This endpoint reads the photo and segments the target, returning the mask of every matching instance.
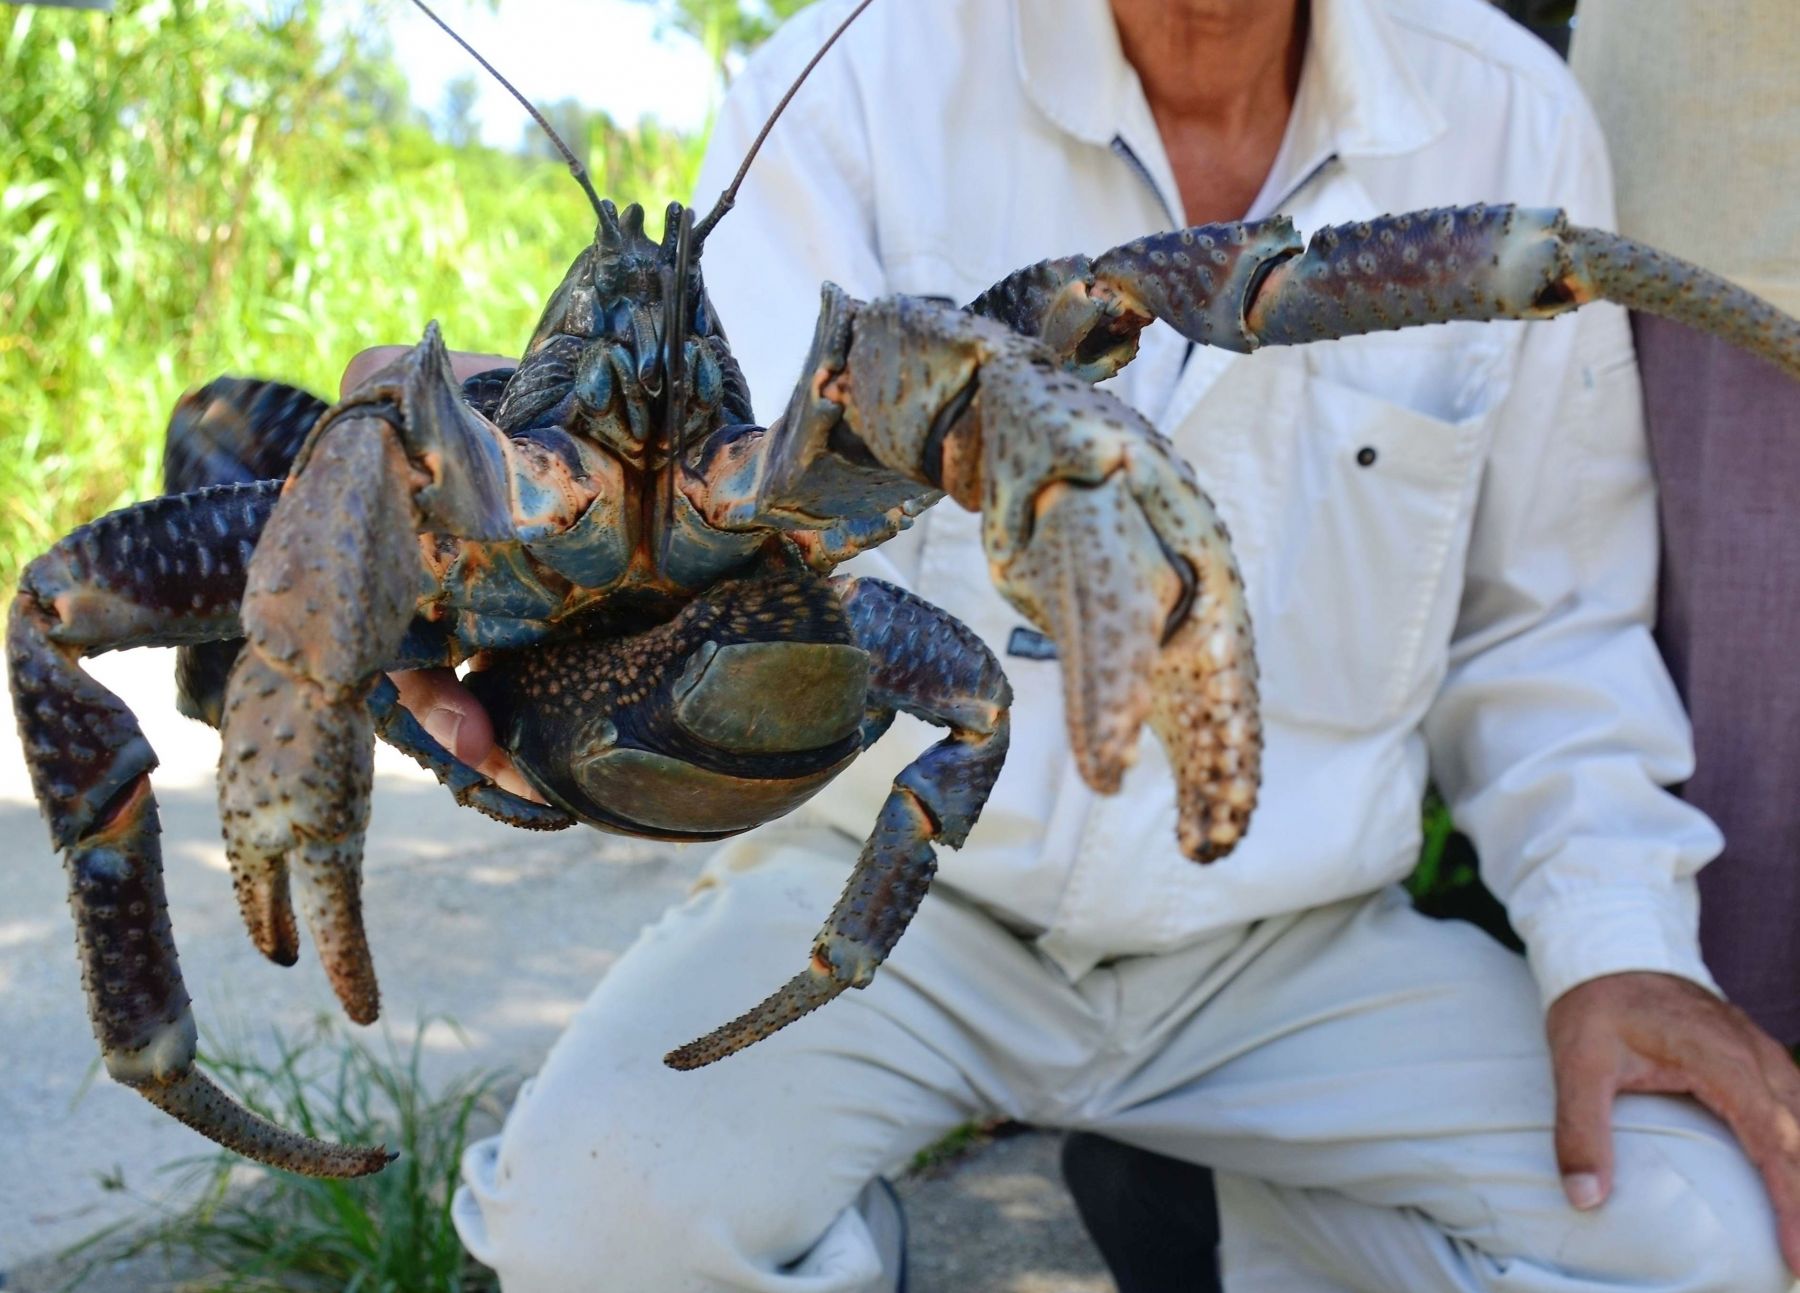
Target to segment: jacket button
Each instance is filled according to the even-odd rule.
[[[1378,455],[1376,449],[1370,446],[1365,446],[1358,450],[1355,460],[1361,467],[1369,467],[1375,463]]]

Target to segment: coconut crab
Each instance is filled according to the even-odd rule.
[[[971,633],[914,595],[833,570],[945,496],[981,513],[995,583],[1061,650],[1073,748],[1090,783],[1114,789],[1145,720],[1164,742],[1182,787],[1181,845],[1199,859],[1225,853],[1246,828],[1255,800],[1258,752],[1251,637],[1227,536],[1191,473],[1143,419],[1091,387],[1130,361],[1142,328],[1159,317],[1196,343],[1251,349],[1453,319],[1541,318],[1601,296],[1674,314],[1775,354],[1800,373],[1800,328],[1697,270],[1545,212],[1481,207],[1383,218],[1301,240],[1284,220],[1186,229],[1019,270],[962,309],[902,297],[863,304],[828,286],[805,372],[781,419],[760,428],[698,270],[708,218],[671,205],[660,241],[645,235],[642,209],[596,202],[597,232],[553,295],[519,365],[456,383],[435,328],[408,355],[331,406],[290,388],[224,377],[183,400],[171,425],[167,496],[103,518],[60,542],[26,571],[7,631],[12,688],[35,787],[69,871],[90,1009],[110,1073],[219,1142],[268,1163],[335,1176],[379,1169],[381,1150],[324,1145],[276,1128],[228,1102],[192,1064],[195,1033],[162,896],[149,749],[129,712],[79,669],[81,656],[150,642],[181,645],[183,708],[224,728],[220,803],[238,898],[254,944],[279,963],[299,952],[291,882],[333,985],[353,1019],[374,1019],[379,1001],[358,898],[372,741],[377,733],[435,769],[462,802],[524,827],[595,826],[674,839],[719,839],[787,811],[825,784],[906,709],[951,731],[899,777],[804,970],[747,1014],[669,1056],[678,1068],[718,1060],[872,977],[924,897],[936,842],[960,844],[984,803],[1006,752],[1008,689],[996,660]],[[384,671],[471,659],[504,745],[548,804],[514,797],[449,756],[399,705]]]

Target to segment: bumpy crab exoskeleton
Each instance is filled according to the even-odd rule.
[[[1134,357],[1140,330],[1159,317],[1192,341],[1244,352],[1452,320],[1543,319],[1602,298],[1677,318],[1769,358],[1800,378],[1800,323],[1705,270],[1606,232],[1571,226],[1560,211],[1481,206],[1405,214],[1324,230],[1305,248],[1287,218],[1173,231],[1129,243],[1098,256],[1049,260],[1011,274],[963,310],[907,297],[861,304],[828,284],[805,376],[765,442],[736,443],[704,464],[711,519],[724,529],[748,519],[804,531],[827,517],[885,517],[896,529],[910,500],[905,482],[943,492],[984,517],[983,540],[996,588],[1058,645],[1072,748],[1085,780],[1099,792],[1116,791],[1146,719],[1162,743],[1178,783],[1178,842],[1198,862],[1222,857],[1245,834],[1257,793],[1261,747],[1250,624],[1226,529],[1186,464],[1137,412],[1084,384],[1110,377]],[[887,949],[846,940],[835,918],[820,933],[809,968],[742,1017],[668,1056],[674,1067],[697,1067],[742,1048],[848,988],[864,986]]]
[[[290,479],[219,485],[150,501],[87,525],[27,567],[8,623],[7,646],[15,708],[36,791],[67,864],[89,1008],[109,1074],[219,1143],[261,1161],[317,1175],[350,1176],[377,1170],[391,1157],[381,1150],[327,1145],[277,1127],[238,1106],[193,1065],[197,1035],[169,926],[149,774],[156,760],[129,710],[77,666],[80,656],[137,645],[182,646],[183,695],[194,715],[224,720],[220,805],[237,896],[254,943],[274,961],[292,964],[298,947],[287,882],[292,874],[327,973],[353,1019],[374,1019],[377,996],[360,914],[360,859],[371,778],[373,733],[377,730],[439,772],[461,800],[520,826],[552,828],[573,823],[565,813],[512,796],[456,763],[399,708],[379,668],[409,663],[400,648],[418,593],[420,532],[491,533],[504,522],[492,428],[461,403],[435,328],[412,354],[330,411],[286,388],[226,380],[184,403],[176,422],[262,417],[237,466],[254,473],[256,448],[299,460]],[[229,667],[222,707],[199,678]],[[231,428],[213,426],[204,443],[228,444]],[[175,476],[198,465],[171,462]]]
[[[746,1015],[667,1057],[684,1069],[729,1055],[873,976],[925,896],[937,842],[962,843],[1005,757],[1009,695],[997,661],[970,631],[922,600],[874,581],[825,576],[945,495],[978,510],[995,585],[1055,641],[1063,663],[1071,741],[1082,773],[1100,790],[1115,788],[1146,720],[1164,743],[1179,784],[1180,846],[1201,861],[1227,852],[1247,828],[1257,787],[1259,742],[1250,628],[1224,528],[1187,467],[1141,417],[1089,385],[1130,361],[1141,329],[1160,317],[1194,342],[1247,350],[1456,319],[1541,318],[1602,297],[1673,316],[1760,352],[1800,377],[1800,324],[1701,270],[1547,212],[1483,207],[1395,216],[1321,232],[1305,250],[1285,220],[1177,231],[1015,272],[964,310],[903,298],[860,304],[828,286],[810,360],[783,419],[757,428],[702,291],[683,329],[702,439],[675,462],[653,448],[668,321],[642,305],[670,255],[642,238],[642,212],[603,206],[601,231],[558,290],[519,370],[455,385],[434,328],[413,352],[330,409],[286,388],[223,378],[182,404],[170,446],[172,488],[223,481],[120,511],[74,533],[26,569],[6,632],[14,704],[36,791],[67,864],[90,1013],[110,1073],[218,1142],[261,1161],[323,1175],[359,1175],[387,1161],[381,1150],[323,1144],[276,1127],[235,1105],[194,1067],[195,1031],[167,917],[149,776],[155,759],[128,710],[78,667],[81,656],[140,644],[181,646],[184,709],[224,725],[220,802],[239,900],[253,941],[277,962],[298,954],[291,882],[336,992],[354,1019],[374,1018],[378,998],[360,911],[360,864],[375,733],[419,757],[467,804],[524,827],[555,828],[579,821],[668,838],[721,838],[791,808],[881,735],[897,710],[946,726],[949,734],[900,774],[803,971]],[[511,796],[450,756],[399,706],[383,670],[454,663],[482,650],[500,656],[479,682],[505,744],[549,806]],[[667,613],[609,619],[611,600]]]

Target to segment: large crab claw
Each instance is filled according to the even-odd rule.
[[[1085,780],[1102,792],[1117,790],[1146,718],[1163,743],[1179,783],[1179,839],[1188,856],[1209,861],[1229,851],[1246,831],[1259,784],[1260,740],[1249,620],[1225,529],[1186,464],[1139,414],[1061,368],[1047,347],[986,319],[924,300],[896,297],[863,306],[828,286],[809,369],[766,453],[756,493],[761,515],[779,521],[890,507],[927,485],[984,514],[984,542],[995,584],[1009,601],[1055,640],[1061,658],[1071,742]]]
[[[1003,358],[982,370],[981,485],[985,545],[995,585],[1016,608],[1049,633],[1058,644],[1072,745],[1084,779],[1099,791],[1114,792],[1136,754],[1139,731],[1146,718],[1165,748],[1179,783],[1179,844],[1190,857],[1207,862],[1230,851],[1247,830],[1258,787],[1260,735],[1250,624],[1226,528],[1185,462],[1143,419],[1108,395],[1059,370]]]

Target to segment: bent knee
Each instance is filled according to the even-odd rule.
[[[1694,1127],[1658,1134],[1619,1134],[1613,1196],[1594,1216],[1611,1212],[1609,1249],[1628,1269],[1612,1273],[1648,1287],[1692,1293],[1784,1293],[1795,1285],[1782,1256],[1774,1213],[1765,1187],[1755,1167],[1723,1128],[1695,1110]]]
[[[596,1287],[694,1293],[761,1287],[765,1278],[808,1250],[848,1202],[818,1187],[830,1173],[764,1153],[757,1136],[739,1136],[693,1108],[683,1117],[656,1102],[617,1091],[603,1109],[555,1107],[528,1088],[522,1094],[501,1135],[469,1147],[455,1210],[457,1227],[472,1255],[497,1271],[509,1293],[588,1293]]]
[[[562,1115],[533,1102],[529,1088],[522,1094],[501,1135],[471,1145],[464,1158],[455,1219],[470,1253],[500,1273],[505,1288],[533,1293],[568,1293],[595,1288],[596,1271],[608,1272],[604,1287],[668,1289],[673,1293],[716,1288],[697,1273],[707,1265],[700,1249],[713,1238],[716,1229],[699,1223],[720,1205],[708,1183],[709,1167],[681,1153],[665,1154],[654,1125]]]

